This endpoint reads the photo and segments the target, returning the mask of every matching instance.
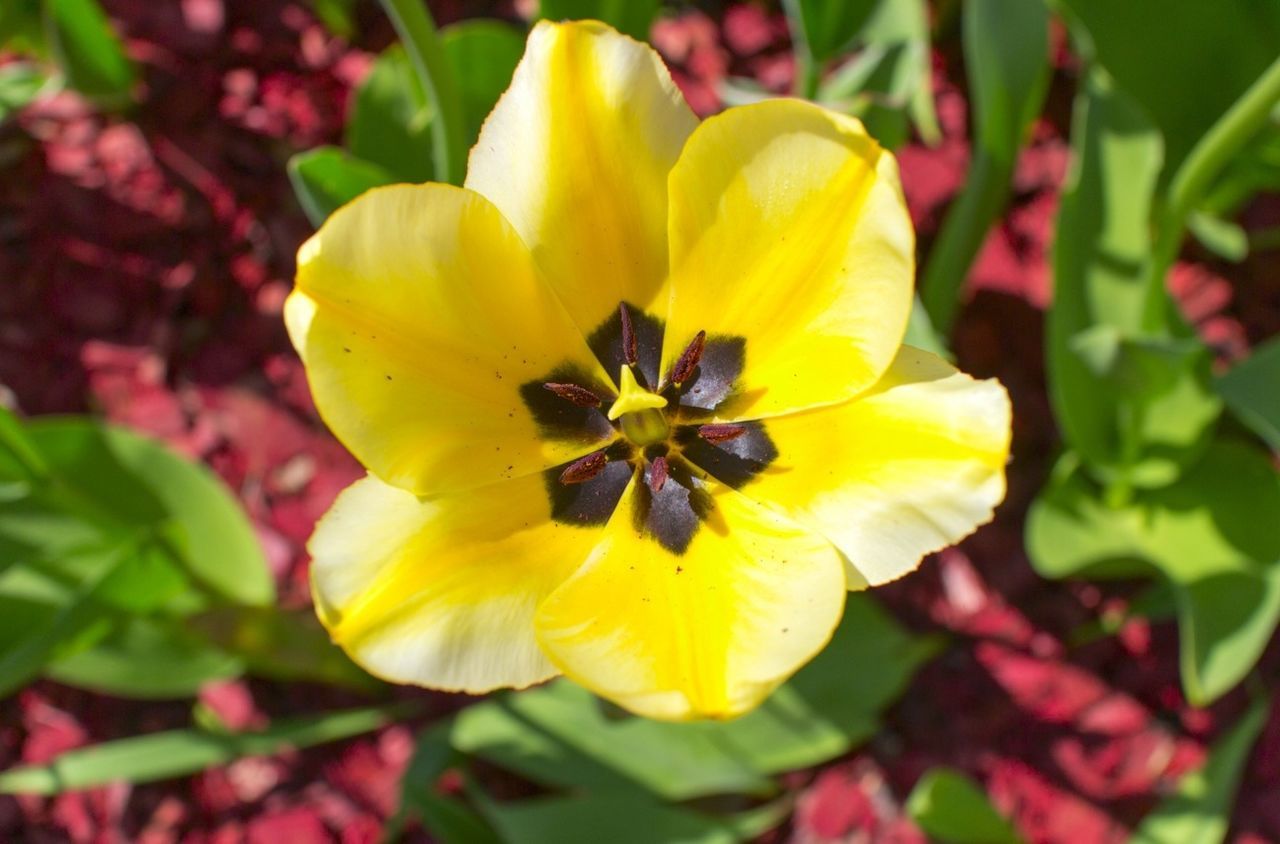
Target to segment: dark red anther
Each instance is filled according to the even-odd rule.
[[[587,408],[600,406],[602,402],[599,396],[586,388],[573,384],[548,382],[542,386],[559,397],[568,401],[579,407]]]
[[[660,492],[664,486],[669,476],[669,467],[666,457],[662,456],[658,456],[651,461],[648,482],[650,489],[655,493]]]
[[[677,386],[681,385],[690,378],[701,359],[705,345],[706,331],[699,331],[695,337],[688,345],[672,368],[669,380]]]
[[[608,463],[608,459],[604,451],[597,451],[582,458],[570,464],[560,475],[559,481],[565,485],[582,483],[593,479],[601,473]]]
[[[744,425],[730,424],[707,424],[699,427],[698,432],[699,437],[713,444],[718,444],[735,439],[746,433],[747,429]]]
[[[623,357],[625,364],[635,366],[638,361],[638,345],[630,315],[625,303],[620,303],[619,308]]]

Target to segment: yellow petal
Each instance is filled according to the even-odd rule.
[[[656,52],[596,21],[545,23],[535,25],[511,85],[485,123],[470,158],[466,185],[490,198],[519,231],[584,334],[589,335],[614,314],[623,299],[643,310],[664,302],[659,294],[667,275],[667,176],[696,120]]]
[[[733,717],[751,709],[825,645],[840,617],[845,589],[840,557],[828,542],[724,486],[713,484],[694,494],[704,500],[705,518],[680,554],[667,549],[644,526],[637,527],[637,506],[648,500],[648,487],[632,482],[589,561],[543,603],[536,620],[539,642],[552,661],[571,679],[641,715],[668,720]],[[672,531],[680,526],[671,517],[680,496],[688,494],[675,467],[648,513],[665,513]],[[667,545],[678,545],[681,537],[667,537]]]
[[[914,236],[892,155],[879,147],[856,121],[802,101],[782,99],[738,107],[706,120],[690,139],[670,178],[671,300],[663,352],[665,373],[700,329],[708,333],[704,365],[716,355],[716,345],[746,340],[739,355],[746,357],[735,396],[715,414],[722,419],[753,419],[842,401],[871,386],[890,363],[903,336],[911,304]]]
[[[312,588],[318,613],[336,642],[356,661],[372,673],[390,681],[478,693],[505,686],[524,687],[557,673],[536,644],[532,619],[538,604],[582,563],[604,529],[552,522],[543,477],[537,475],[425,501],[370,476],[343,491],[310,540]]]
[[[423,495],[468,488],[545,469],[596,449],[613,434],[598,410],[573,408],[540,388],[545,381],[573,380],[588,388],[609,384],[606,375],[551,292],[538,277],[525,247],[494,206],[476,193],[442,184],[377,188],[335,212],[299,252],[296,288],[286,303],[286,324],[306,368],[316,405],[329,427],[368,469],[386,481]],[[595,437],[583,433],[590,415],[599,416]],[[558,400],[574,418],[560,429]]]
[[[887,373],[871,391],[855,400],[836,406],[767,420],[764,427],[780,457],[741,490],[745,495],[780,508],[795,520],[825,534],[847,556],[849,587],[855,589],[887,582],[914,570],[924,555],[955,543],[991,519],[994,507],[1004,498],[1012,412],[1006,390],[995,380],[976,381],[930,353],[904,346]]]

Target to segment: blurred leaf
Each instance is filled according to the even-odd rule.
[[[614,844],[651,844],[656,841],[686,844],[731,844],[742,839],[723,821],[682,808],[663,804],[641,793],[628,794],[592,794],[588,796],[534,798],[510,803],[481,802],[481,809],[497,829],[506,844],[598,844],[604,840]]]
[[[311,5],[316,16],[325,27],[334,35],[350,40],[355,35],[355,7],[357,0],[311,0]]]
[[[346,127],[346,144],[354,157],[385,169],[388,178],[398,181],[417,183],[431,180],[433,172],[431,123],[433,110],[407,55],[401,45],[391,45],[376,59],[367,77],[355,92],[351,115]]]
[[[46,674],[59,682],[101,693],[136,699],[186,698],[195,695],[203,683],[240,675],[245,667],[238,658],[220,650],[180,627],[177,621],[161,619],[132,618],[123,620],[113,632],[92,647],[55,661],[47,669]]]
[[[92,512],[115,519],[121,526],[146,535],[139,547],[162,549],[172,562],[223,597],[247,605],[271,605],[275,598],[274,583],[254,532],[238,502],[208,468],[179,457],[160,444],[126,430],[75,417],[49,417],[30,422],[28,432],[59,481],[59,486]]]
[[[542,0],[539,4],[539,18],[553,21],[591,19],[602,21],[640,41],[648,41],[652,24],[661,5],[661,0]]]
[[[1009,821],[992,806],[983,790],[961,772],[945,768],[933,768],[920,779],[907,799],[906,810],[915,822],[931,839],[948,844],[1020,844],[1022,839]]]
[[[256,675],[280,680],[318,682],[364,691],[378,690],[384,685],[354,664],[331,640],[310,608],[299,611],[239,606],[214,607],[186,620],[186,624],[227,652],[243,660],[249,671]]]
[[[1097,380],[1105,383],[1113,390],[1136,399],[1145,396],[1163,394],[1176,386],[1177,382],[1198,366],[1198,358],[1208,355],[1208,350],[1198,339],[1162,337],[1127,337],[1113,325],[1099,324],[1077,333],[1070,342],[1071,349],[1083,362]]]
[[[903,343],[923,349],[946,359],[951,359],[951,354],[945,342],[938,334],[934,328],[928,314],[918,296],[914,300],[913,307]]]
[[[1115,89],[1103,73],[1091,72],[1076,103],[1072,137],[1074,163],[1062,197],[1053,256],[1055,293],[1047,318],[1046,350],[1051,400],[1065,440],[1083,456],[1091,471],[1143,487],[1171,483],[1185,465],[1196,459],[1208,441],[1221,404],[1207,389],[1209,356],[1204,353],[1187,358],[1187,369],[1172,371],[1172,384],[1107,383],[1080,353],[1081,336],[1095,331],[1094,343],[1110,334],[1116,344],[1149,342],[1142,337],[1144,268],[1150,259],[1152,198],[1161,164],[1160,136],[1131,101]]]
[[[112,107],[118,107],[128,102],[137,81],[137,69],[124,53],[123,47],[97,0],[43,0],[44,21],[51,49],[70,86],[89,97]]]
[[[819,65],[845,51],[871,16],[877,5],[877,0],[783,0],[791,28],[793,40]]]
[[[454,796],[441,793],[437,788],[437,782],[447,769],[462,764],[464,758],[450,744],[451,719],[435,722],[419,734],[413,755],[400,781],[400,807],[382,832],[384,842],[401,840],[403,827],[411,819],[417,819],[431,835],[445,844],[499,844],[499,837],[473,809]]]
[[[738,792],[765,794],[771,790],[770,774],[817,764],[840,755],[875,732],[878,713],[901,693],[919,665],[936,651],[936,641],[909,636],[867,595],[851,594],[833,643],[758,709],[734,721],[672,724],[625,716],[611,719],[596,699],[576,685],[562,682],[474,706],[459,714],[452,738],[454,747],[520,773],[537,782],[558,787],[590,787],[594,793],[629,790],[638,785],[663,798],[677,800],[711,794]]]
[[[333,211],[374,187],[395,183],[396,178],[382,167],[356,158],[336,147],[319,147],[293,156],[288,161],[287,169],[294,192],[309,220],[318,228]]]
[[[892,90],[907,97],[907,112],[924,142],[932,147],[942,140],[934,103],[929,16],[929,10],[925,0],[880,0],[864,30],[862,40],[869,45],[903,45],[894,78],[895,84]]]
[[[928,261],[920,287],[922,298],[937,329],[946,335],[950,330],[966,276],[990,229],[1007,203],[1014,165],[1044,98],[1049,76],[1049,15],[1044,0],[968,0],[963,7],[963,47],[973,103],[974,155],[964,187],[946,215]]]
[[[511,82],[515,68],[524,52],[525,36],[521,31],[500,21],[478,19],[460,22],[444,28],[441,33],[445,53],[453,69],[458,85],[468,145],[474,144],[483,123]],[[628,3],[628,9],[642,4]]]
[[[1093,55],[1115,80],[1118,87],[1136,100],[1164,134],[1168,172],[1177,167],[1199,139],[1275,59],[1280,38],[1280,4],[1250,0],[1146,0],[1142,2],[1117,2],[1113,0],[1063,0],[1062,5],[1078,20],[1077,41],[1082,51]]]
[[[13,413],[0,405],[0,477],[9,478],[34,479],[46,475],[48,471],[47,465],[21,423]]]
[[[1274,451],[1280,451],[1280,339],[1274,339],[1253,350],[1249,358],[1235,366],[1215,382],[1216,389],[1236,416],[1269,444]]]
[[[0,67],[0,122],[14,112],[19,110],[37,97],[42,88],[49,82],[47,77],[37,66],[24,62],[14,62]]]
[[[1180,782],[1176,793],[1167,798],[1148,815],[1134,832],[1129,844],[1219,844],[1226,839],[1238,786],[1251,750],[1267,721],[1271,702],[1269,697],[1259,697],[1241,719],[1215,743],[1204,765],[1199,769],[1185,775]]]
[[[80,553],[74,560],[82,572],[83,582],[71,585],[31,567],[12,567],[0,576],[0,698],[11,694],[39,674],[49,662],[59,656],[88,646],[107,632],[101,608],[93,599],[97,591],[131,549],[121,546]]]
[[[0,48],[22,54],[44,57],[47,51],[45,34],[41,11],[41,0],[5,0],[0,6]]]
[[[174,730],[117,740],[63,753],[46,765],[19,766],[0,773],[0,793],[48,795],[90,788],[114,782],[144,783],[188,775],[247,756],[267,755],[293,748],[302,748],[347,738],[384,727],[406,711],[404,705],[387,705],[280,720],[264,731],[226,734],[193,729]]]
[[[1107,506],[1072,454],[1064,457],[1029,513],[1025,537],[1034,568],[1049,578],[1133,576],[1135,562],[1154,568],[1170,582],[1177,598],[1182,685],[1191,704],[1205,706],[1235,686],[1255,664],[1280,621],[1280,534],[1273,529],[1280,512],[1280,477],[1264,453],[1239,444],[1216,442],[1178,482],[1165,488],[1142,491],[1126,506]]]
[[[1210,214],[1202,213],[1193,213],[1188,219],[1188,226],[1191,232],[1202,245],[1218,256],[1232,262],[1240,262],[1246,258],[1249,250],[1248,235],[1238,224]]]

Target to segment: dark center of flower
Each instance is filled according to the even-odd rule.
[[[682,353],[664,374],[659,375],[664,326],[660,320],[623,302],[616,313],[589,336],[588,343],[607,371],[618,373],[616,384],[599,383],[589,374],[564,366],[521,388],[522,396],[545,438],[581,442],[617,440],[610,445],[546,472],[546,487],[554,519],[570,524],[599,525],[608,521],[629,481],[639,478],[633,520],[638,528],[675,554],[683,553],[713,506],[704,484],[708,476],[736,488],[748,483],[778,456],[762,422],[714,423],[715,412],[735,395],[747,352],[744,338],[733,336],[708,336],[704,330],[688,339]]]

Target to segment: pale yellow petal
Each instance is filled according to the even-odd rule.
[[[776,447],[779,458],[742,489],[743,493],[777,508],[828,537],[847,556],[850,589],[886,583],[915,569],[924,555],[957,542],[991,519],[995,506],[1003,499],[1011,430],[1011,410],[1007,393],[997,380],[974,380],[932,354],[905,346],[881,381],[864,396],[837,406],[767,420],[763,428]]]
[[[858,122],[803,101],[781,99],[735,108],[705,121],[691,137],[670,178],[671,299],[663,356],[665,373],[700,329],[706,331],[708,357],[727,344],[740,343],[741,372],[730,400],[715,411],[724,420],[759,418],[843,401],[870,387],[888,366],[904,334],[911,303],[914,266],[914,236],[892,155],[879,147]]]
[[[666,306],[661,291],[667,275],[667,177],[696,121],[655,50],[594,21],[558,23],[541,22],[534,27],[511,85],[486,122],[470,158],[466,185],[490,198],[519,231],[584,334],[590,335],[615,313],[621,300],[643,310]]]
[[[826,644],[839,620],[845,591],[841,559],[830,543],[719,483],[702,487],[691,480],[705,517],[688,539],[680,554],[659,543],[639,513],[678,513],[676,497],[687,494],[675,469],[657,503],[650,502],[648,486],[632,483],[588,563],[544,601],[537,618],[538,638],[548,656],[567,676],[638,714],[661,719],[729,718],[750,710]],[[670,522],[663,530],[681,530]]]
[[[557,673],[535,642],[533,620],[537,605],[585,560],[604,528],[553,522],[543,477],[537,475],[425,501],[370,476],[343,491],[310,540],[312,586],[318,613],[336,642],[358,663],[377,676],[394,682],[478,693],[501,687],[523,687],[546,679]]]
[[[480,195],[457,187],[429,184],[374,189],[336,212],[300,250],[296,287],[287,302],[285,316],[290,335],[303,361],[317,406],[329,427],[370,471],[392,484],[423,494],[463,489],[536,472],[599,448],[614,435],[606,420],[594,410],[564,409],[573,419],[559,419],[541,382],[572,380],[585,387],[607,389],[608,378],[549,288],[541,281],[523,244],[495,207]]]

